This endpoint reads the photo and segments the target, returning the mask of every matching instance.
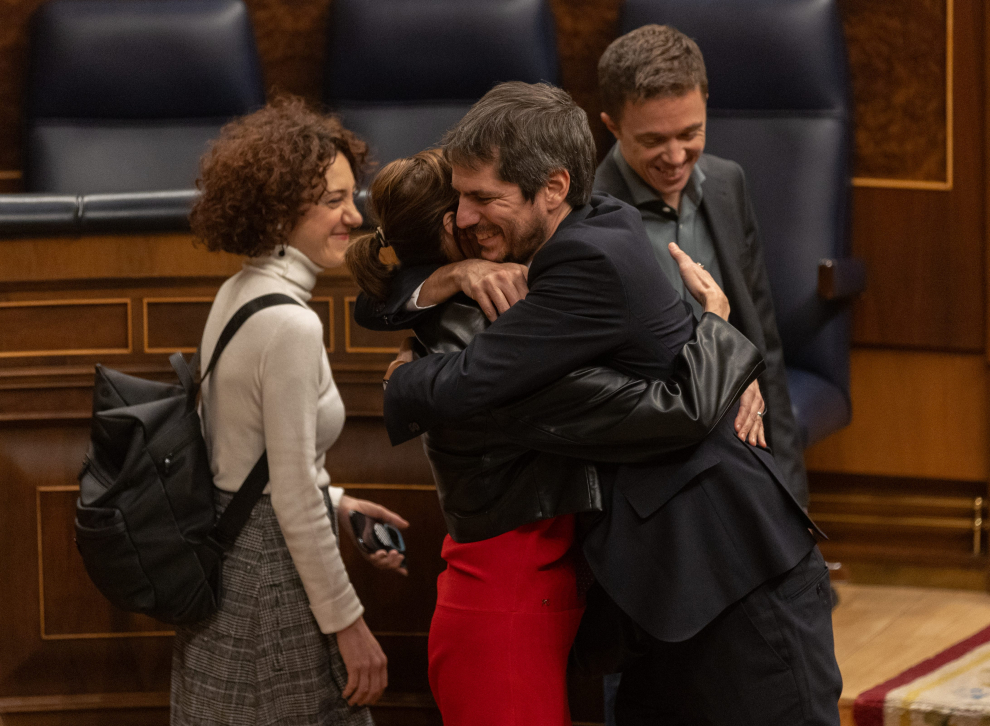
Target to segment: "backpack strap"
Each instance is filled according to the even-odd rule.
[[[239,490],[235,494],[217,521],[209,536],[221,549],[226,550],[233,544],[242,528],[249,518],[254,506],[262,494],[269,480],[269,471],[267,457],[267,452],[263,452],[260,458],[246,478]]]
[[[201,376],[200,383],[212,372],[223,350],[246,320],[255,313],[265,308],[285,304],[302,305],[296,299],[281,293],[271,293],[253,299],[244,304],[229,320],[218,339],[209,363],[206,369]],[[195,370],[192,364],[197,364],[200,351],[198,350],[190,366]]]
[[[201,357],[201,349],[198,347],[193,357],[187,362],[181,352],[174,353],[169,360],[178,377],[181,384],[187,395],[187,410],[192,411],[195,407],[199,387],[215,366],[222,352],[241,326],[255,313],[265,308],[285,304],[302,305],[295,299],[282,293],[272,293],[252,299],[239,308],[227,323],[217,341],[208,367],[199,380],[195,380]]]
[[[216,523],[207,540],[215,548],[226,550],[233,544],[269,481],[268,454],[264,451]],[[255,313],[265,308],[285,304],[302,305],[295,299],[282,293],[273,293],[258,297],[244,304],[230,319],[219,337],[208,366],[200,379],[200,383],[212,372],[223,350],[246,320]],[[199,349],[189,365],[190,370],[195,371],[199,361],[200,353]],[[184,377],[180,374],[180,380]]]

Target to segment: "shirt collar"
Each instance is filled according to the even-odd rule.
[[[291,288],[301,299],[308,301],[322,268],[314,263],[302,252],[291,245],[278,246],[271,254],[247,259],[244,263],[244,268],[253,270],[257,272],[286,280]]]
[[[639,206],[646,203],[662,199],[632,168],[625,159],[621,152],[621,143],[616,143],[613,148],[612,154],[622,176],[631,191],[633,206]],[[706,178],[704,173],[696,163],[693,168],[687,184],[683,192],[697,208],[700,204],[703,196],[702,185]]]

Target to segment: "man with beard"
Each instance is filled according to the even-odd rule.
[[[837,701],[842,685],[833,653],[827,571],[809,528],[814,526],[787,491],[770,453],[739,440],[729,417],[700,444],[656,463],[600,468],[606,512],[587,529],[582,548],[598,583],[590,593],[578,653],[610,670],[624,669],[617,707],[618,723],[753,724],[838,724]],[[459,194],[456,225],[477,235],[480,254],[489,262],[511,260],[528,267],[528,293],[515,284],[491,298],[500,315],[462,351],[418,359],[400,356],[386,372],[385,422],[393,444],[523,396],[591,362],[645,378],[666,378],[675,354],[694,332],[694,319],[661,271],[637,210],[610,197],[590,195],[595,152],[586,116],[562,90],[540,84],[507,83],[494,88],[447,134],[444,150],[453,166],[453,185]],[[420,298],[463,289],[456,272],[441,268],[420,288]],[[379,319],[400,315],[404,302],[392,298]],[[413,292],[426,275],[393,287]],[[626,645],[622,652],[607,653],[597,646]]]

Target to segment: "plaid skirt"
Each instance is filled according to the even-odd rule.
[[[223,597],[219,611],[197,624],[177,628],[172,659],[171,698],[171,726],[374,726],[366,707],[350,707],[340,695],[347,682],[347,674],[334,635],[326,636],[320,631],[276,519],[269,496],[262,496],[223,563]],[[217,513],[226,507],[233,495],[216,489]]]

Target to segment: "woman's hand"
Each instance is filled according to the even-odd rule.
[[[347,670],[348,679],[342,695],[351,706],[371,705],[378,700],[387,686],[387,659],[378,642],[365,624],[363,617],[359,617],[353,624],[336,633],[338,648]]]
[[[764,425],[764,416],[766,412],[766,404],[759,387],[758,381],[754,380],[743,393],[740,399],[740,405],[734,425],[738,437],[752,445],[767,448]]]
[[[680,273],[686,287],[692,296],[703,306],[706,312],[711,312],[728,321],[730,310],[728,299],[709,273],[700,264],[695,262],[674,243],[670,243],[668,247],[670,254],[678,265]]]
[[[350,511],[358,511],[369,517],[383,521],[401,530],[407,529],[409,524],[404,518],[381,505],[367,500],[359,499],[344,495],[338,506],[338,520],[350,533],[352,538],[356,543],[356,538],[350,524]],[[358,547],[365,559],[377,568],[385,570],[392,570],[407,577],[408,573],[407,568],[403,566],[404,555],[396,550],[387,551],[382,550],[372,553],[368,553]]]

